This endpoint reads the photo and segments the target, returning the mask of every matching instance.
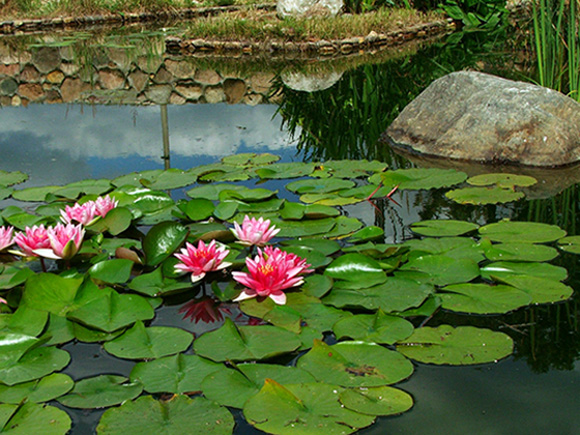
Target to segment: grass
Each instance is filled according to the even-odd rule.
[[[322,17],[315,19],[286,18],[282,19],[277,18],[275,12],[252,9],[234,12],[224,15],[200,18],[191,23],[185,35],[190,38],[209,38],[213,40],[243,40],[256,41],[279,40],[306,41],[324,39],[328,40],[346,38],[352,36],[366,36],[373,30],[378,33],[386,33],[392,31],[404,29],[414,25],[441,19],[443,15],[432,12],[425,14],[409,9],[389,8],[363,14],[345,14],[334,17]]]

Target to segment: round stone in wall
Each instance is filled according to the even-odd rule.
[[[404,109],[387,130],[385,137],[390,144],[417,153],[447,158],[497,163],[509,162],[523,165],[557,167],[580,161],[580,104],[568,97],[556,91],[528,83],[513,81],[478,72],[455,72],[435,81]]]

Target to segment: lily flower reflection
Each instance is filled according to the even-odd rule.
[[[232,315],[230,309],[220,305],[222,304],[210,297],[203,297],[198,299],[194,299],[186,303],[179,309],[179,313],[185,313],[183,317],[185,319],[190,318],[190,321],[195,321],[196,324],[201,321],[203,323],[212,323],[224,320],[223,313]]]

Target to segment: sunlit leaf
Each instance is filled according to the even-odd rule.
[[[69,376],[60,373],[56,373],[37,380],[17,384],[12,386],[0,385],[0,402],[4,403],[17,404],[24,402],[40,403],[49,401],[65,394],[73,388],[74,382]]]
[[[492,173],[488,174],[483,174],[471,177],[466,180],[467,183],[474,186],[485,186],[496,185],[503,188],[514,188],[515,186],[528,187],[537,183],[536,179],[530,176],[502,173]]]
[[[363,414],[383,416],[398,414],[402,413],[410,409],[413,405],[413,398],[407,393],[399,389],[387,386],[381,386],[379,387],[346,389],[340,393],[339,400],[346,408]]]
[[[522,199],[525,195],[525,193],[499,187],[472,187],[468,188],[457,189],[448,191],[445,195],[448,198],[460,204],[473,204],[477,205],[503,203],[515,201]]]
[[[498,314],[505,313],[530,304],[532,299],[528,294],[513,287],[504,285],[498,285],[492,286],[485,284],[468,284],[458,284],[446,286],[442,289],[443,293],[437,293],[442,302],[442,308],[458,312],[481,314]]]
[[[18,435],[40,434],[47,435],[65,435],[71,427],[71,420],[67,413],[55,407],[46,405],[42,405],[30,402],[31,403],[25,403],[21,406],[17,405],[6,404],[0,405],[0,415],[5,417],[0,422],[0,432]]]
[[[105,375],[101,375],[95,377],[83,379],[76,382],[73,389],[68,394],[57,399],[58,402],[68,407],[85,409],[102,408],[113,406],[135,398],[142,392],[143,388],[142,384],[138,382],[126,382],[129,380],[123,376]]]
[[[147,234],[143,242],[143,247],[146,257],[146,264],[150,266],[156,266],[176,251],[179,246],[185,241],[188,231],[185,227],[175,222],[163,222],[153,227]]]
[[[363,254],[346,254],[339,257],[332,262],[325,270],[325,274],[335,279],[347,281],[361,287],[369,287],[386,281],[387,277],[377,261],[364,255]]]
[[[568,277],[568,273],[565,268],[546,263],[505,262],[496,262],[488,264],[481,268],[481,274],[484,279],[492,279],[493,276],[497,277],[518,275],[531,276],[550,279],[558,281],[563,281]]]
[[[565,231],[554,225],[534,222],[517,222],[504,220],[497,223],[489,224],[484,226],[479,229],[479,233],[484,237],[497,242],[536,243],[551,242],[562,238],[566,235]]]
[[[479,228],[479,225],[468,222],[455,220],[429,220],[415,223],[410,226],[413,232],[426,236],[436,237],[457,236],[467,233]]]

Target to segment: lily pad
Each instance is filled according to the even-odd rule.
[[[474,240],[467,237],[441,237],[439,238],[428,237],[421,239],[414,239],[406,241],[403,245],[411,249],[408,255],[409,261],[428,254],[434,254],[432,255],[442,254],[447,257],[461,259],[469,259],[476,263],[486,260],[483,254],[484,248]]]
[[[565,268],[546,263],[506,262],[496,262],[488,264],[481,268],[481,274],[484,279],[492,279],[493,276],[499,277],[506,276],[516,276],[520,275],[527,276],[533,276],[550,279],[558,281],[563,281],[568,277],[568,273]]]
[[[416,329],[411,337],[398,343],[397,350],[409,358],[420,362],[433,364],[466,365],[487,363],[496,361],[510,355],[513,349],[513,341],[508,335],[487,329],[465,326],[455,328],[449,325],[442,325],[436,328],[426,327]]]
[[[143,390],[142,384],[138,382],[126,382],[129,380],[123,376],[105,375],[83,379],[76,382],[72,391],[68,394],[57,399],[58,402],[67,407],[74,408],[89,409],[110,407],[122,403],[127,400],[131,400],[140,395]]]
[[[580,254],[580,236],[569,236],[558,240],[558,247],[562,250],[567,252],[576,254]]]
[[[62,369],[70,362],[70,355],[66,351],[52,347],[40,347],[27,351],[18,361],[14,361],[8,364],[2,364],[2,370],[0,370],[0,382],[9,385],[13,385],[41,378],[54,372]]]
[[[298,194],[313,193],[323,193],[336,192],[336,191],[353,187],[355,184],[353,181],[336,178],[327,178],[325,179],[306,179],[292,182],[286,185],[286,188],[290,191]]]
[[[12,193],[12,197],[17,200],[22,201],[36,202],[40,202],[44,201],[47,195],[60,188],[60,186],[43,186],[39,187],[32,187],[20,190],[16,190]]]
[[[25,402],[38,403],[47,402],[65,394],[73,388],[74,382],[69,376],[60,373],[56,373],[33,381],[21,383],[12,386],[0,385],[0,403],[19,404]]]
[[[387,386],[379,387],[346,389],[340,393],[339,400],[346,408],[364,414],[382,416],[393,415],[402,413],[410,409],[413,405],[413,399],[409,394],[399,389]]]
[[[445,195],[448,198],[460,204],[471,204],[478,205],[504,203],[516,201],[524,198],[525,194],[522,192],[515,191],[499,187],[472,187],[470,188],[465,188],[448,191]]]
[[[255,170],[256,174],[262,179],[285,179],[302,177],[310,175],[314,170],[316,165],[312,163],[290,162],[292,163],[276,163]]]
[[[132,268],[134,264],[133,261],[122,259],[113,259],[111,260],[101,261],[90,268],[88,273],[93,278],[102,281],[106,283],[117,284],[125,283],[129,280]]]
[[[144,396],[132,401],[128,401],[119,407],[107,410],[102,416],[97,429],[98,435],[131,434],[139,434],[154,433],[160,435],[172,435],[180,433],[202,433],[208,435],[228,435],[232,433],[234,425],[234,418],[227,409],[200,397],[192,399],[182,395],[176,395],[165,401],[158,401],[150,396]]]
[[[272,380],[268,379],[258,394],[250,398],[244,406],[244,415],[248,422],[257,428],[268,433],[282,435],[299,433],[306,435],[320,434],[322,427],[324,433],[328,435],[349,434],[373,423],[375,417],[361,414],[344,408],[338,400],[341,389],[336,386],[316,383],[306,384],[296,384],[283,386]]]
[[[311,383],[316,381],[314,377],[309,373],[298,368],[271,364],[240,364],[236,366],[236,370],[229,369],[213,373],[204,378],[202,385],[202,389],[205,396],[209,399],[223,405],[238,408],[243,408],[246,401],[251,397],[257,394],[263,386],[267,378],[273,380],[283,385],[288,384],[298,384]]]
[[[191,333],[175,327],[145,327],[142,322],[136,322],[134,326],[128,330],[122,335],[104,344],[105,350],[109,353],[120,358],[133,359],[152,359],[159,358],[181,352],[186,350],[194,339]]]
[[[22,183],[29,179],[28,175],[19,171],[8,172],[0,169],[0,186],[6,186],[6,187]]]
[[[466,180],[467,183],[474,186],[486,186],[495,185],[504,188],[513,188],[517,186],[522,187],[528,187],[537,183],[536,179],[530,176],[504,173],[491,173],[489,174],[483,174],[471,177]]]
[[[388,278],[379,263],[375,260],[362,254],[355,253],[343,255],[334,260],[325,270],[324,274],[338,280],[342,280],[347,281],[357,288],[368,287],[385,282]]]
[[[437,285],[444,285],[467,282],[471,281],[480,275],[478,264],[467,258],[452,258],[445,255],[425,255],[413,259],[401,267],[401,270],[416,271],[423,272],[429,275],[433,283]]]
[[[384,230],[376,226],[367,226],[362,229],[357,231],[351,235],[348,239],[349,242],[354,243],[360,243],[381,238],[384,236]]]
[[[82,283],[81,279],[62,278],[60,276],[48,273],[43,273],[32,276],[27,280],[22,301],[25,305],[38,310],[44,310],[57,315],[63,316],[68,312],[78,307],[81,302],[77,296],[87,296],[90,290],[95,290],[95,286],[86,286],[84,292],[79,292]],[[92,292],[93,296],[88,299],[92,299],[98,296]]]
[[[528,294],[531,298],[531,303],[535,304],[550,303],[554,303],[566,300],[570,298],[574,292],[572,288],[556,280],[532,276],[511,276],[506,275],[495,278],[499,281],[514,287]]]
[[[339,251],[341,248],[339,243],[335,241],[321,238],[306,238],[304,239],[298,239],[284,240],[280,242],[280,245],[285,246],[300,246],[309,247],[318,251],[322,252],[324,255],[329,256]]]
[[[333,327],[334,334],[339,340],[346,337],[356,340],[375,343],[386,344],[391,344],[404,339],[410,336],[414,329],[412,324],[408,321],[399,317],[384,314],[380,309],[374,314],[360,314],[345,318],[337,322]]]
[[[178,247],[185,241],[188,232],[185,227],[175,222],[163,222],[154,226],[147,234],[143,242],[143,247],[146,257],[146,264],[150,266],[155,266],[159,264],[175,252]]]
[[[253,153],[241,153],[233,155],[224,157],[221,160],[224,164],[247,167],[250,166],[258,166],[267,165],[275,162],[281,159],[279,156],[268,153],[263,153],[259,154]]]
[[[7,404],[0,405],[0,414],[2,418],[0,421],[0,432],[18,435],[43,434],[44,435],[65,435],[71,429],[71,420],[67,413],[55,407],[33,403],[24,403],[23,406]]]
[[[226,372],[228,370],[223,364],[219,364],[196,355],[185,355],[179,352],[179,354],[157,359],[150,361],[137,363],[132,370],[130,377],[132,382],[139,382],[143,384],[145,391],[152,393],[167,393],[180,394],[196,392],[201,390],[201,384],[204,378],[209,374]]]
[[[182,206],[180,206],[180,209],[183,210],[187,217],[193,221],[201,221],[211,217],[215,210],[215,207],[212,201],[205,199],[200,198],[198,199],[193,199],[189,201]]]
[[[283,237],[294,238],[318,235],[327,235],[336,225],[336,220],[333,218],[327,218],[323,219],[298,221],[284,221],[272,219],[272,223],[281,230],[278,235],[278,237]]]
[[[215,361],[236,361],[259,360],[290,352],[300,347],[301,343],[296,335],[284,329],[272,326],[242,326],[238,327],[227,317],[224,324],[220,329],[203,334],[194,341],[194,349],[197,354]]]
[[[496,261],[516,261],[541,262],[550,261],[558,256],[558,251],[554,248],[550,246],[541,245],[529,243],[523,243],[513,242],[490,244],[492,243],[482,243],[482,247],[484,254],[489,260]]]
[[[347,387],[369,387],[393,384],[409,377],[413,371],[413,365],[399,353],[376,344],[352,341],[342,342],[330,346],[321,341],[316,340],[312,349],[307,353],[298,359],[297,367],[309,372],[320,382],[332,383]]]
[[[55,196],[58,196],[71,199],[77,199],[81,194],[90,195],[100,195],[107,192],[113,188],[110,181],[106,179],[96,179],[98,180],[88,179],[70,183],[52,192]]]
[[[434,237],[457,236],[462,235],[475,230],[479,228],[479,225],[468,222],[455,220],[431,220],[427,221],[423,221],[412,224],[411,227],[412,231],[421,235]]]
[[[437,293],[442,302],[442,308],[458,312],[481,314],[498,314],[505,313],[530,304],[533,300],[528,294],[513,287],[504,285],[491,286],[486,284],[456,284],[447,286],[442,289],[443,293]]]
[[[409,169],[403,169],[388,171],[378,174],[385,187],[392,188],[397,186],[402,190],[408,189],[413,190],[430,189],[448,187],[464,182],[467,178],[467,174],[451,169],[441,169],[431,168],[427,169],[419,168],[413,168]],[[374,178],[376,175],[369,179],[370,183],[374,183]]]
[[[132,223],[133,215],[129,209],[125,207],[116,207],[108,212],[106,216],[98,220],[92,225],[89,227],[91,231],[100,232],[106,231],[115,236],[128,229]]]
[[[484,226],[479,229],[479,233],[484,237],[486,237],[493,241],[499,242],[534,243],[542,243],[551,242],[563,238],[567,232],[554,225],[550,225],[542,223],[530,222],[517,222],[504,220],[497,223],[489,224]]]

